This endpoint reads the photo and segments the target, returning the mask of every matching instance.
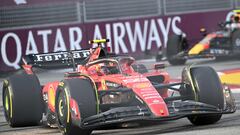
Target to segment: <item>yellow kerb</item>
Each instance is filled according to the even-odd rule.
[[[233,73],[229,74],[223,74],[219,76],[222,83],[230,84],[235,85],[240,85],[240,73]]]

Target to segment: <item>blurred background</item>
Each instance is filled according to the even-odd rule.
[[[127,53],[133,56],[138,56],[138,58],[147,58],[155,55],[162,49],[166,48],[166,43],[170,34],[180,34],[183,30],[193,42],[201,37],[199,29],[203,27],[211,31],[217,30],[217,24],[224,21],[229,18],[231,9],[237,9],[240,5],[240,0],[50,0],[1,0],[0,9],[0,72],[3,72],[20,68],[18,64],[21,60],[21,56],[34,53],[42,53],[80,49],[85,48],[89,48],[88,40],[100,38],[109,38],[111,43],[112,50],[116,53]]]

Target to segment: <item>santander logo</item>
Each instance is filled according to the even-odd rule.
[[[14,2],[18,5],[23,4],[27,4],[27,1],[25,0],[14,0]]]

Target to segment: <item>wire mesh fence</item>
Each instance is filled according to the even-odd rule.
[[[240,0],[76,0],[72,1],[63,1],[59,2],[28,5],[8,7],[0,7],[0,29],[6,28],[19,27],[34,26],[54,24],[63,23],[69,23],[76,22],[80,23],[87,22],[94,22],[99,21],[116,20],[130,18],[136,18],[152,16],[158,16],[180,14],[198,12],[202,12],[217,11],[231,9],[240,7]]]

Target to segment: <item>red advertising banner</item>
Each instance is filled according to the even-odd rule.
[[[173,33],[178,34],[182,31],[185,32],[190,39],[197,38],[201,36],[198,29],[205,27],[210,32],[217,29],[217,23],[225,21],[228,11],[222,11],[220,12],[196,13],[180,15],[152,17],[144,18],[123,20],[102,22],[81,24],[74,24],[46,27],[42,27],[23,29],[10,30],[0,31],[0,71],[7,71],[20,68],[19,63],[23,55],[35,53],[42,53],[62,51],[80,49],[89,47],[88,40],[100,38],[110,38],[111,46],[115,53],[127,53],[136,56],[145,55],[142,53],[148,50],[156,52],[157,48],[165,47],[169,35]]]

